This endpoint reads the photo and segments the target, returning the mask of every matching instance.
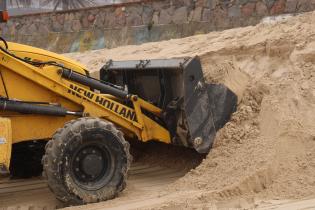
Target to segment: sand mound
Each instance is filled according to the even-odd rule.
[[[237,196],[244,196],[253,195],[270,198],[297,198],[314,195],[315,191],[315,83],[315,12],[287,18],[278,21],[269,19],[256,26],[217,32],[180,39],[146,44],[139,46],[127,46],[109,50],[100,50],[69,55],[85,64],[93,71],[97,70],[109,59],[121,60],[132,59],[165,58],[200,55],[205,75],[210,82],[223,82],[239,95],[240,103],[236,112],[229,123],[218,133],[214,147],[200,165],[170,187],[166,192],[196,190],[203,193],[198,199],[205,203],[212,199],[225,199]]]

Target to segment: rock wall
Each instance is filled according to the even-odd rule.
[[[139,0],[141,1],[99,7],[97,8],[37,14],[12,17],[9,22],[0,24],[1,31],[1,35],[9,40],[39,47],[62,53],[104,48],[112,48],[117,46],[164,40],[184,37],[196,34],[206,33],[212,31],[257,24],[263,17],[289,13],[297,13],[315,10],[315,0]]]

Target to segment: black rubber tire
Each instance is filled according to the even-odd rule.
[[[58,199],[69,205],[77,205],[102,201],[114,198],[124,189],[126,185],[127,173],[129,169],[132,158],[129,152],[129,143],[125,140],[121,131],[117,130],[115,126],[111,123],[97,118],[80,118],[72,121],[65,124],[64,128],[57,130],[52,139],[47,143],[45,155],[43,156],[44,176],[47,178],[49,187]],[[82,147],[86,148],[91,145],[109,154],[107,159],[110,161],[109,172],[101,176],[102,178],[96,182],[83,183],[79,179],[73,167],[75,161],[72,158],[77,157],[76,154],[81,154]]]

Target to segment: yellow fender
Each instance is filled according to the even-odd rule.
[[[12,143],[12,134],[11,123],[10,119],[6,118],[0,118],[0,174],[3,173],[8,173],[9,171],[10,161],[11,157]]]

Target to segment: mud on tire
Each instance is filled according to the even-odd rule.
[[[75,205],[102,201],[114,198],[120,192],[125,188],[127,175],[130,166],[131,158],[129,151],[129,144],[125,140],[121,131],[117,130],[112,123],[95,118],[81,118],[71,121],[65,124],[64,128],[57,130],[52,139],[47,143],[45,155],[43,156],[44,176],[47,178],[49,187],[58,199],[70,205]]]

